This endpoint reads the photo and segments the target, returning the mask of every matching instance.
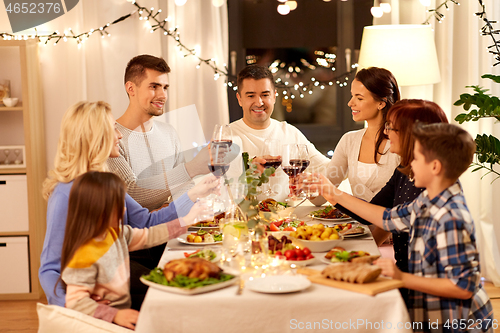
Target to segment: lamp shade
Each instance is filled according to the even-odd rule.
[[[368,26],[364,27],[358,63],[358,69],[370,67],[379,67],[384,68],[392,72],[400,86],[410,86],[432,84],[439,82],[441,78],[438,63],[436,50],[433,33],[430,25],[380,25],[376,26]]]

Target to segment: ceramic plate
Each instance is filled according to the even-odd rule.
[[[288,275],[278,275],[274,276],[267,276],[263,278],[259,278],[247,281],[245,285],[248,289],[256,292],[267,293],[290,293],[300,291],[305,289],[309,287],[311,283],[305,276],[299,275],[290,276]]]
[[[363,236],[368,234],[369,233],[368,230],[364,229],[363,232],[364,233],[350,234],[345,234],[339,233],[342,234],[344,238],[350,238]]]
[[[316,261],[316,257],[311,259],[305,260],[299,260],[301,261],[295,260],[286,260],[286,263],[290,264],[294,264],[299,267],[301,266],[305,266],[314,264]]]
[[[190,289],[174,287],[162,285],[145,279],[141,276],[140,281],[146,285],[155,289],[167,292],[185,295],[193,295],[197,294],[204,293],[220,289],[233,285],[240,278],[235,277],[230,280],[218,283],[196,288]]]
[[[322,262],[327,264],[331,264],[334,263],[330,261],[332,260],[326,258],[325,256],[322,256],[318,259]]]
[[[199,243],[189,242],[187,240],[187,236],[191,233],[186,233],[188,234],[184,234],[178,237],[177,240],[182,243],[189,245],[198,246],[204,246],[208,245],[221,244],[222,242],[223,241],[211,242],[203,242]]]
[[[314,219],[327,222],[342,223],[352,220],[352,218],[351,217],[337,218],[333,219],[317,217],[311,215],[307,215],[310,217],[313,219]]]

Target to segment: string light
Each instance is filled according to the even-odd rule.
[[[487,47],[489,53],[493,54],[494,58],[497,62],[492,65],[495,66],[500,64],[500,41],[496,40],[495,35],[499,35],[500,31],[494,29],[492,24],[498,21],[491,21],[487,18],[485,5],[483,4],[483,0],[478,0],[481,7],[481,11],[474,14],[485,22],[485,24],[480,30],[482,37],[487,35],[491,37],[493,44]]]
[[[448,4],[451,2],[452,3],[456,5],[461,5],[455,0],[445,0],[445,1],[440,4],[440,5],[433,9],[429,9],[428,12],[431,13],[427,18],[423,24],[429,24],[430,18],[435,17],[438,21],[440,24],[445,17],[445,15],[440,12],[444,6],[446,10],[450,9]],[[423,3],[425,6],[424,2]],[[429,4],[430,6],[430,1]]]
[[[136,10],[113,21],[94,29],[76,35],[70,27],[67,32],[60,34],[58,30],[50,34],[39,34],[35,27],[35,33],[30,36],[33,39],[37,38],[41,45],[46,46],[50,40],[55,47],[61,39],[66,42],[70,38],[76,41],[78,49],[81,49],[82,44],[95,32],[99,32],[99,36],[102,38],[111,36],[107,29],[112,26],[130,18],[137,12],[139,16],[139,20],[143,20],[146,27],[152,33],[158,30],[163,31],[163,35],[171,37],[176,41],[176,48],[185,55],[183,57],[193,56],[198,59],[197,69],[202,63],[214,69],[214,79],[217,80],[222,75],[227,76],[227,66],[222,69],[217,66],[214,58],[209,58],[205,59],[198,56],[200,53],[199,47],[190,48],[181,42],[178,26],[171,28],[165,27],[170,20],[170,17],[163,19],[158,18],[162,12],[160,8],[156,11],[152,6],[150,9],[141,6],[133,0],[129,2],[136,7]],[[4,40],[18,39],[22,39],[24,36],[3,32],[0,35]],[[29,38],[25,34],[26,39]]]

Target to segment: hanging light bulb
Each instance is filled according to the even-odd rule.
[[[188,0],[175,0],[175,4],[178,6],[182,6],[187,3],[185,2]]]
[[[377,18],[378,18],[382,17],[383,13],[383,12],[382,8],[377,6],[376,8],[375,6],[370,8],[372,9],[370,10],[372,15],[373,16]]]
[[[420,2],[423,6],[428,7],[431,5],[431,0],[420,0]]]
[[[294,0],[290,0],[292,1],[286,1],[285,5],[287,5],[290,9],[292,11],[296,9],[297,7],[297,2]]]
[[[282,15],[286,15],[289,14],[290,10],[290,7],[285,4],[283,5],[278,5],[277,9],[278,13]]]
[[[284,3],[288,0],[278,0],[278,2]]]
[[[224,0],[212,0],[213,7],[214,6],[216,7],[220,7],[224,4]]]
[[[388,3],[382,3],[381,1],[380,6],[380,7],[384,13],[390,13],[391,11],[391,5]]]

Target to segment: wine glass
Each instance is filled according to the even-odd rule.
[[[225,174],[228,170],[230,165],[230,157],[229,153],[230,149],[230,143],[225,143],[218,141],[220,142],[210,142],[209,147],[209,157],[208,166],[213,175],[218,178],[221,183],[221,187],[223,184],[223,178],[225,178]],[[214,210],[221,211],[224,204],[220,199],[214,195],[212,195],[215,202],[214,206]]]
[[[9,158],[10,150],[8,149],[4,149],[3,151],[5,155],[4,165],[5,164],[7,165],[10,164]]]
[[[290,192],[289,196],[287,200],[289,204],[293,204],[293,200],[297,200],[296,192],[297,186],[297,177],[300,171],[301,167],[297,162],[299,160],[298,149],[297,144],[287,144],[282,146],[282,167],[284,172],[288,175],[289,179],[289,186]]]
[[[297,149],[296,155],[295,155],[293,160],[290,161],[291,164],[299,167],[298,175],[302,173],[306,170],[310,163],[308,150],[307,145],[303,144],[296,144],[296,151]],[[305,199],[306,197],[305,193],[302,190],[298,193],[297,198],[301,199]]]
[[[282,161],[281,156],[281,147],[280,140],[274,139],[266,139],[262,148],[261,155],[266,161],[264,164],[265,169],[272,167],[276,170],[280,167]],[[271,182],[272,178],[270,178],[268,183],[263,184],[264,191],[262,193],[268,197],[272,195],[279,194],[271,189]]]
[[[231,146],[232,142],[232,133],[230,125],[222,125],[216,124],[214,128],[214,132],[213,133],[211,142],[218,144],[219,143],[224,143],[229,145],[229,147]]]

